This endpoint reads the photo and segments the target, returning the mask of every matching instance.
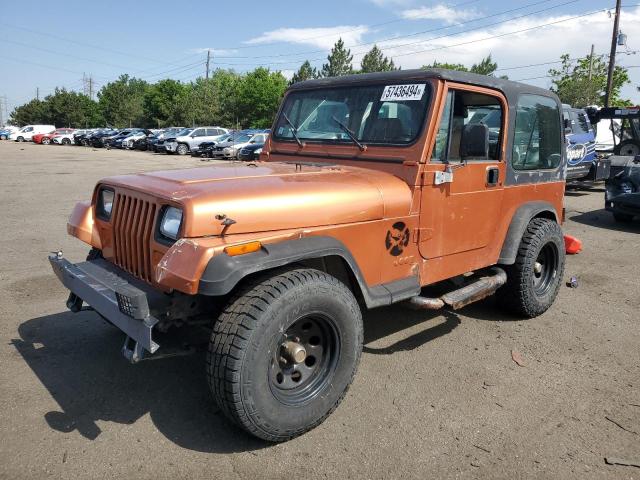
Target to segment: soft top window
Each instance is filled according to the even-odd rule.
[[[412,143],[420,133],[426,115],[427,105],[430,95],[430,85],[424,82],[412,83],[408,82],[403,84],[394,84],[364,85],[293,91],[287,97],[281,113],[276,122],[274,139],[295,141],[294,131],[300,140],[325,143],[353,143],[351,135],[364,144],[400,145]]]

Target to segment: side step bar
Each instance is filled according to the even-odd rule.
[[[404,302],[408,306],[415,309],[425,309],[436,310],[448,305],[455,311],[467,305],[485,298],[495,293],[497,289],[506,283],[507,277],[503,269],[494,266],[490,271],[494,274],[481,277],[472,283],[461,288],[447,293],[438,298],[432,298],[417,296],[411,298]]]

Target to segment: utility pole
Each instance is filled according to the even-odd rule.
[[[90,75],[88,80],[89,92],[89,97],[92,101],[93,99],[93,80],[91,76]]]
[[[3,108],[4,106],[5,98],[7,97],[0,97],[0,126],[4,126]]]
[[[37,87],[36,90],[36,100],[40,101],[39,100],[39,87]]]
[[[592,77],[593,66],[594,56],[594,44],[591,45],[591,50],[589,60],[589,68],[588,77],[589,83],[591,83]]]
[[[613,29],[611,47],[608,70],[607,81],[607,87],[605,95],[605,107],[609,107],[613,85],[613,77],[615,66],[615,59],[618,35],[619,33],[619,24],[621,5],[621,0],[616,0],[616,6]]]
[[[210,63],[211,51],[209,50],[207,51],[206,70],[206,80],[210,79],[209,78]]]

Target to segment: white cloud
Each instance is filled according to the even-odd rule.
[[[469,20],[478,17],[479,15],[477,11],[472,9],[458,9],[441,4],[430,7],[424,6],[405,10],[401,12],[401,17],[410,20],[426,20],[424,19],[442,21],[448,24],[453,24]]]
[[[336,41],[341,37],[346,45],[361,43],[362,36],[370,30],[366,25],[354,26],[345,25],[344,26],[309,28],[282,28],[266,32],[259,36],[246,41],[247,44],[266,44],[274,42],[284,42],[296,44],[312,45],[319,48],[326,49],[332,48]]]
[[[594,42],[596,54],[608,54],[610,46],[611,20],[606,13],[597,13],[592,15],[518,33],[495,38],[497,36],[571,18],[573,15],[528,18],[516,20],[500,25],[459,35],[435,39],[427,35],[378,43],[385,55],[393,58],[395,64],[405,69],[417,68],[435,61],[470,65],[479,61],[489,53],[501,68],[549,62],[559,60],[561,54],[568,53],[571,58],[583,57],[589,54],[590,44]],[[547,75],[547,70],[558,65],[545,65],[500,72],[515,80]],[[640,31],[640,8],[624,10],[620,27],[623,32]],[[636,103],[640,103],[640,95],[636,89],[640,82],[640,67],[629,70],[632,83],[623,89],[623,95]],[[624,47],[619,47],[617,61],[620,65],[640,65],[640,53],[633,55],[623,55]],[[352,48],[354,64],[358,64],[367,48]],[[529,80],[525,82],[545,87],[551,86],[548,78]],[[640,42],[629,37],[629,50],[639,49]]]

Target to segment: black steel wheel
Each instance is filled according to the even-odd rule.
[[[527,318],[535,317],[542,314],[553,304],[559,289],[564,271],[565,255],[564,239],[561,228],[555,221],[543,218],[535,218],[528,225],[523,235],[514,264],[506,266],[507,283],[496,292],[501,305],[515,314]]]
[[[285,441],[307,432],[324,421],[343,399],[356,371],[362,348],[362,321],[359,306],[352,292],[341,282],[334,277],[318,270],[302,268],[277,272],[250,282],[240,289],[225,308],[214,326],[207,358],[207,370],[210,387],[217,404],[228,418],[254,436],[273,442]]]
[[[295,321],[275,342],[269,373],[271,392],[283,403],[291,405],[302,405],[315,396],[320,391],[325,388],[327,383],[336,367],[340,348],[338,335],[332,319],[319,313],[311,315],[306,315]]]

